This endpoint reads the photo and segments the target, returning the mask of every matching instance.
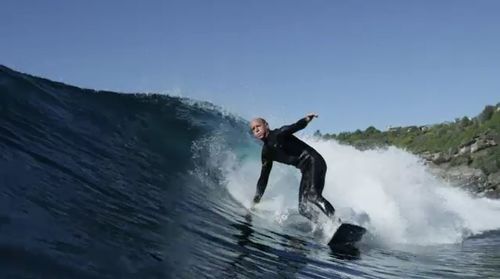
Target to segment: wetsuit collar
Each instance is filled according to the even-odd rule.
[[[268,130],[267,132],[267,136],[263,137],[261,140],[265,143],[267,143],[268,137],[269,139],[269,135],[271,132],[271,130]]]

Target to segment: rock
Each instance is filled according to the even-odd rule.
[[[454,166],[463,165],[468,166],[472,163],[472,159],[470,155],[454,155],[451,161],[450,162],[451,165]]]
[[[451,156],[442,152],[438,152],[433,154],[432,155],[430,160],[436,164],[441,164],[447,162],[448,162],[451,160]]]
[[[500,189],[496,188],[497,189],[491,189],[485,192],[484,195],[485,196],[492,199],[500,199]]]
[[[489,175],[487,179],[489,181],[487,182],[498,189],[496,190],[500,190],[500,172],[496,172]]]
[[[496,146],[497,144],[493,139],[489,139],[481,138],[476,141],[470,146],[470,152],[473,153],[487,148],[492,146]]]
[[[442,152],[431,153],[428,151],[426,151],[422,153],[421,152],[420,157],[428,161],[432,162],[436,164],[440,164],[445,163],[450,161],[452,157],[448,154],[446,154]]]
[[[500,171],[487,175],[481,170],[465,165],[452,165],[448,163],[437,164],[431,161],[428,161],[429,170],[432,174],[445,180],[455,186],[466,189],[481,196],[484,196],[490,198],[500,198]]]
[[[449,182],[453,185],[463,188],[475,193],[480,193],[485,191],[487,187],[487,177],[481,170],[462,165],[456,166],[449,166],[449,164],[435,165],[437,164],[429,164],[431,173]]]
[[[461,147],[458,153],[459,154],[454,155],[457,156],[464,155],[470,153],[471,149],[471,147],[469,146],[464,146],[462,147]]]
[[[424,152],[420,154],[419,154],[421,158],[422,158],[427,161],[432,161],[433,154],[428,151],[426,151]]]

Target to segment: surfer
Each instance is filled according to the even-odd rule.
[[[257,183],[257,187],[252,207],[259,202],[266,188],[270,172],[274,161],[294,166],[300,170],[302,174],[299,191],[299,213],[314,222],[317,222],[318,213],[309,207],[308,203],[315,205],[330,218],[334,216],[335,209],[322,195],[327,167],[326,163],[322,156],[313,148],[293,135],[296,132],[305,128],[309,122],[319,115],[311,113],[293,124],[284,126],[278,129],[271,130],[266,120],[262,118],[256,118],[251,121],[250,125],[253,135],[258,139],[263,141],[262,153],[261,157],[262,163],[261,173]]]

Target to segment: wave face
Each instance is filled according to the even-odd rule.
[[[210,104],[181,98],[150,94],[123,94],[83,89],[23,74],[0,66],[0,273],[7,278],[174,278],[244,278],[419,277],[495,276],[500,270],[497,260],[500,256],[500,202],[471,196],[432,176],[415,156],[395,148],[362,152],[336,143],[304,139],[323,154],[329,166],[324,194],[334,205],[343,220],[362,224],[371,232],[357,248],[334,250],[325,245],[339,224],[327,220],[321,225],[313,226],[297,213],[299,173],[293,169],[275,164],[264,199],[253,212],[248,210],[260,169],[260,145],[250,137],[247,122]]]

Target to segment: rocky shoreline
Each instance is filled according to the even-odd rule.
[[[500,171],[488,173],[481,169],[469,166],[473,160],[483,157],[486,153],[491,152],[493,148],[498,148],[498,144],[495,139],[478,136],[471,141],[459,147],[458,152],[435,152],[437,153],[424,152],[418,155],[424,159],[429,166],[432,173],[448,181],[453,185],[466,189],[473,193],[491,198],[500,198]]]
[[[314,134],[326,140],[333,139],[343,144],[351,145],[361,150],[391,146],[395,146],[406,150],[421,157],[435,175],[448,181],[453,185],[464,188],[477,195],[492,198],[500,198],[500,102],[494,106],[487,105],[479,115],[471,119],[467,117],[458,118],[453,122],[422,126],[390,127],[385,131],[380,131],[372,126],[363,131],[359,130],[352,132],[344,132],[337,134],[328,134],[322,135],[319,130]]]

